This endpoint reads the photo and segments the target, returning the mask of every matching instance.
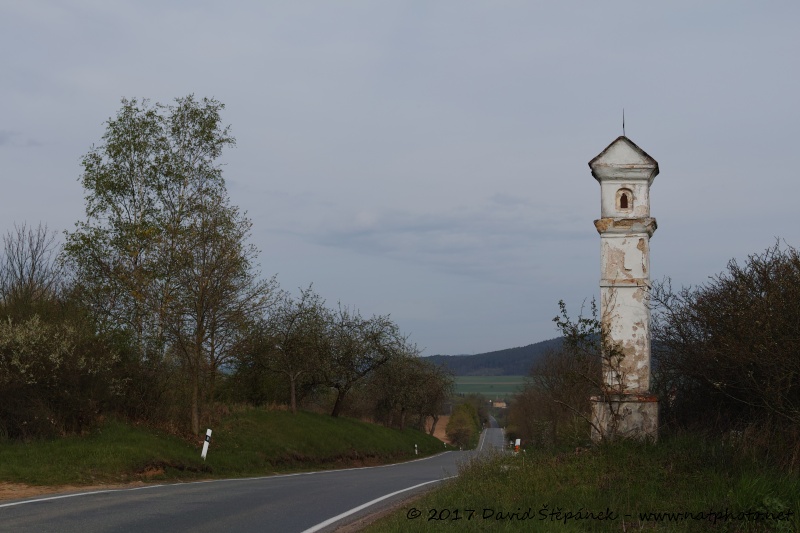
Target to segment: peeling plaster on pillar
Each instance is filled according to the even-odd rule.
[[[656,220],[650,217],[649,188],[659,171],[657,162],[626,137],[618,138],[588,164],[601,187],[601,218],[594,222],[601,239],[600,319],[602,327],[611,346],[615,347],[614,354],[605,354],[603,366],[604,397],[593,398],[595,427],[592,439],[622,436],[657,439],[658,407],[657,399],[649,392],[650,372],[649,240],[657,228]]]

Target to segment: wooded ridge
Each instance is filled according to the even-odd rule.
[[[538,361],[549,351],[560,349],[563,339],[559,337],[524,346],[471,355],[436,355],[425,357],[431,362],[451,372],[457,376],[491,376],[514,375],[527,375],[534,364]]]

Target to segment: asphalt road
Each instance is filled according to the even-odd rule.
[[[495,417],[489,416],[489,421],[490,427],[484,430],[476,450],[477,452],[482,453],[490,451],[501,451],[505,449],[505,438],[504,431],[499,427]]]
[[[494,427],[483,432],[476,452],[448,452],[419,460],[387,466],[243,479],[215,480],[202,482],[147,486],[142,488],[66,494],[0,503],[0,531],[49,533],[82,533],[139,531],[158,532],[297,532],[328,531],[418,491],[427,489],[458,473],[458,464],[480,453],[505,446],[502,429]]]

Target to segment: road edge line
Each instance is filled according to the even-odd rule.
[[[0,504],[0,508],[8,507],[32,503],[56,500],[60,499],[98,494],[117,492],[142,490],[167,486],[163,484],[159,484],[155,485],[149,485],[140,487],[136,487],[119,489],[108,489],[93,491],[73,493],[63,494],[48,497],[33,499],[29,499],[2,504]]]
[[[450,476],[450,477],[429,481],[403,489],[394,492],[375,499],[347,511],[322,522],[303,531],[300,533],[314,533],[340,520],[358,512],[379,502],[394,496],[432,483],[436,483],[457,477],[458,476]]]
[[[422,461],[448,454],[451,450],[404,462],[393,463],[364,467],[359,467],[339,469],[321,470],[314,471],[251,477],[210,479],[194,481],[156,484],[137,487],[127,487],[61,494],[52,496],[32,499],[27,499],[6,503],[0,503],[0,508],[8,507],[32,503],[42,502],[74,497],[117,492],[124,492],[164,487],[172,487],[225,482],[258,481],[262,480],[330,473],[365,469],[384,468]]]

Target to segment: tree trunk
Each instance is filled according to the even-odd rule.
[[[199,435],[200,428],[199,427],[199,380],[198,371],[196,370],[192,372],[192,385],[191,408],[191,430],[195,435]]]
[[[290,396],[291,412],[295,415],[297,411],[296,402],[296,380],[295,376],[290,376]]]
[[[204,366],[203,363],[203,354],[202,347],[203,331],[196,329],[194,335],[193,353],[190,353],[189,357],[194,360],[188,365],[191,373],[192,386],[191,409],[191,430],[195,435],[199,435],[200,429],[199,420],[200,392],[200,383]]]
[[[436,428],[436,426],[439,420],[439,416],[438,415],[434,415],[432,416],[433,420],[429,433],[429,435],[433,436]]]
[[[344,397],[347,391],[346,389],[337,389],[337,395],[335,403],[333,410],[331,414],[332,417],[338,417],[343,403]]]
[[[216,369],[216,364],[213,363],[209,365],[209,369],[207,373],[206,387],[204,393],[204,402],[208,403],[213,402],[215,394],[215,389],[217,372]]]

